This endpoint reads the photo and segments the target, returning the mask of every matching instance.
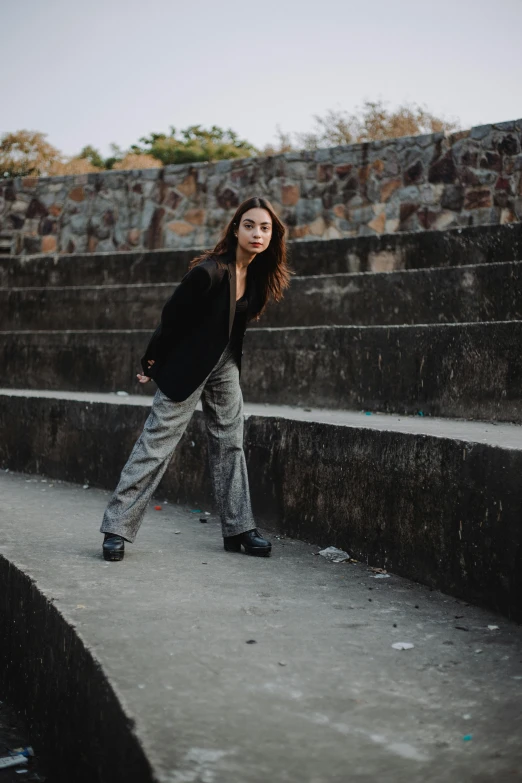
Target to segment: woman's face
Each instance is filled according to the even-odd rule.
[[[266,250],[270,242],[272,234],[272,220],[269,212],[262,208],[252,208],[241,215],[239,226],[237,232],[238,244],[246,253],[256,255]]]

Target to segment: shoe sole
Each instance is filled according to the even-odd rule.
[[[263,556],[265,557],[270,556],[272,547],[264,547],[248,548],[243,545],[246,554],[254,556]],[[225,546],[224,549],[228,552],[241,553],[241,544],[236,548],[235,546],[234,548]]]
[[[104,560],[113,562],[115,561],[119,561],[123,560],[124,556],[124,552],[108,552],[104,550],[103,552],[103,556]]]
[[[245,553],[249,555],[264,557],[267,557],[271,555],[271,548],[245,548]]]

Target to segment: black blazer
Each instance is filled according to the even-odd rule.
[[[230,338],[234,321],[236,296],[236,271],[235,258],[226,255],[219,258],[227,265],[221,268],[214,258],[210,257],[188,271],[163,307],[160,324],[153,333],[141,362],[144,374],[152,378],[162,392],[174,401],[183,401],[199,386],[217,363]],[[243,337],[247,322],[256,312],[256,287],[250,267],[247,272],[248,311],[237,315],[240,319],[235,350],[240,374]],[[155,363],[149,368],[148,359],[153,359]]]

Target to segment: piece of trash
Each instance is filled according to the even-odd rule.
[[[175,534],[180,534],[181,532],[181,530],[177,530],[176,529]]]
[[[283,667],[287,665],[286,662],[282,661],[280,661],[279,660],[278,665],[283,666]]]
[[[205,565],[209,563],[206,561],[201,563],[204,564],[205,564]]]
[[[257,643],[256,640],[252,639],[246,641],[247,644],[253,644]]]
[[[481,654],[483,652],[482,649],[477,649],[476,651],[475,649],[475,654]]]
[[[88,484],[84,484],[82,488],[85,490],[89,489],[89,485]]]
[[[307,412],[311,412],[313,410],[310,408],[306,407],[302,409]]]
[[[488,629],[492,631],[494,630],[498,630],[499,628],[499,626],[495,625],[487,625]]]
[[[393,649],[400,650],[408,650],[414,648],[414,644],[407,642],[396,642],[391,645]]]
[[[200,509],[191,509],[190,512],[193,513],[202,513]]]
[[[380,579],[389,578],[390,576],[389,574],[385,574],[379,573],[381,574],[376,574],[370,577],[376,579]]]
[[[76,607],[78,609],[85,609],[86,607],[86,606],[81,604],[77,604]]]
[[[323,557],[328,561],[336,563],[345,561],[350,560],[350,555],[345,551],[335,547],[328,547],[316,553]]]
[[[205,517],[201,517],[203,518],[200,518],[200,522],[203,523],[207,523],[208,521],[209,520]]]
[[[372,412],[366,411],[365,414],[367,416],[371,416],[372,414]]]
[[[469,628],[464,626],[455,626],[455,629],[468,632],[469,630]]]
[[[472,735],[470,734],[468,734],[463,736],[463,741],[471,741],[472,739]]]
[[[211,514],[211,512],[206,511],[204,512],[206,516],[210,516]]]
[[[23,753],[18,753],[18,754],[2,757],[0,757],[0,769],[4,769],[9,767],[16,766],[22,764],[26,764],[28,760],[28,756]]]
[[[462,716],[464,720],[470,720],[472,716],[469,714],[465,714]]]
[[[420,416],[424,416],[424,414],[422,410],[420,410],[419,412],[418,410],[418,415]]]
[[[162,510],[162,506],[160,505],[156,505],[155,507],[154,505],[154,510],[158,510],[156,511]]]
[[[129,396],[129,394],[125,391],[117,391],[116,394],[118,396]]]

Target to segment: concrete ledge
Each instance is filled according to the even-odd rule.
[[[396,272],[348,274],[294,277],[282,303],[269,305],[260,323],[264,327],[335,325],[387,325],[517,320],[522,318],[522,262],[515,262]],[[69,329],[154,329],[159,321],[163,305],[178,283],[163,283],[154,285],[89,286],[0,289],[0,329],[22,330]]]
[[[488,323],[373,327],[315,327],[272,329],[249,328],[246,333],[241,382],[245,398],[249,401],[414,414],[522,422],[522,321]],[[74,332],[0,332],[0,352],[5,386],[90,391],[117,391],[150,394],[156,389],[152,383],[140,388],[135,375],[141,371],[139,360],[151,335],[149,331],[114,330]]]
[[[284,404],[310,404],[327,407],[400,413],[455,417],[486,420],[522,421],[522,321],[491,323],[372,327],[320,327],[248,330],[245,339],[242,384],[246,398],[251,401]]]
[[[356,414],[339,414],[339,424],[329,411],[330,423],[302,419],[267,408],[265,414],[245,417],[245,444],[254,510],[258,518],[288,534],[321,545],[335,545],[349,550],[356,558],[493,608],[522,621],[522,528],[519,517],[522,506],[522,428],[504,425],[499,432],[495,426],[456,421],[454,436],[448,435],[448,422],[440,422],[441,434],[436,434],[437,422],[414,419],[392,424],[391,417],[372,417],[369,425],[363,415],[357,425]],[[142,402],[90,401],[20,391],[0,393],[0,466],[112,489],[149,412]],[[203,413],[196,412],[174,455],[158,493],[174,502],[211,504]]]
[[[156,779],[134,730],[135,722],[126,713],[108,680],[100,664],[74,627],[55,606],[48,592],[26,574],[24,566],[18,568],[0,553],[0,689],[4,697],[23,712],[34,739],[50,750],[54,781],[85,783],[111,782],[118,783],[153,783]],[[4,517],[2,539],[9,520]],[[29,536],[26,528],[20,535]]]
[[[408,232],[342,239],[288,242],[289,262],[299,275],[390,271],[403,269],[441,267],[522,260],[522,222],[505,225],[490,225],[451,229],[442,231]],[[151,284],[179,280],[193,257],[201,252],[201,247],[183,250],[162,250],[143,252],[122,252],[90,254],[22,256],[0,257],[0,287],[24,286],[87,285],[140,283]]]
[[[309,780],[337,783],[349,778],[373,781],[428,780],[432,783],[478,779],[508,781],[522,764],[520,659],[522,651],[522,629],[505,618],[404,580],[392,572],[381,580],[363,564],[328,564],[303,542],[274,536],[271,559],[224,553],[217,519],[203,525],[188,508],[163,503],[162,511],[148,510],[136,544],[127,548],[124,563],[108,564],[101,559],[99,525],[109,494],[102,490],[0,472],[1,551],[32,584],[96,654],[128,714],[132,716],[158,783],[278,783]],[[48,649],[36,648],[51,672],[41,686],[51,699],[53,682],[60,687],[66,677],[77,678],[88,687],[90,668],[56,667],[75,645],[67,636],[63,655],[54,639]],[[24,627],[12,613],[13,638],[24,646],[23,660],[35,661],[24,653],[32,629],[53,618],[27,592],[19,612]],[[100,768],[89,778],[81,768],[82,757],[72,758],[52,783],[112,783],[121,779]],[[28,667],[10,688],[35,693],[29,683],[36,670]],[[61,699],[55,711],[42,716],[50,721],[75,709]],[[102,740],[118,758],[118,737],[104,728]],[[84,755],[97,756],[92,734],[82,736]],[[392,649],[392,643],[409,640],[415,647],[406,653]],[[104,709],[94,689],[88,707]],[[463,732],[473,733],[474,743],[462,743]],[[23,654],[17,643],[8,661]],[[139,780],[150,780],[146,769]]]

